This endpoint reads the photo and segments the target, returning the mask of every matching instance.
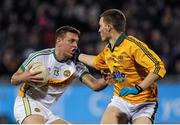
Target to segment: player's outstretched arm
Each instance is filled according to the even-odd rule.
[[[87,68],[83,63],[79,62],[76,65],[76,71],[74,75],[78,77],[79,77],[80,81],[87,85],[87,86],[96,91],[99,91],[103,89],[109,84],[113,83],[114,81],[113,76],[110,75],[110,74],[106,76],[105,80],[104,78],[97,79],[89,73],[88,69]]]
[[[78,58],[78,60],[91,67],[95,68],[94,64],[93,63],[96,56],[92,55],[83,54],[81,53]]]
[[[106,88],[106,86],[110,83],[108,81],[104,80],[104,78],[97,79],[90,74],[89,73],[85,74],[83,77],[82,75],[81,81],[89,87],[95,91],[99,91],[105,88]]]
[[[23,73],[23,71],[20,67],[17,71],[18,72],[15,72],[11,78],[11,83],[15,85],[18,85],[22,83],[22,82],[31,83],[40,83],[43,79],[44,78],[40,78],[34,77],[38,74],[42,72],[30,73],[31,64]]]

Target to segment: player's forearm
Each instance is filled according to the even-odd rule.
[[[94,67],[94,66],[93,62],[96,56],[92,55],[82,54],[80,54],[78,58],[79,60],[80,61],[89,66]]]
[[[150,85],[151,87],[151,83],[152,84],[158,80],[159,76],[159,75],[153,73],[149,73],[145,79],[139,84],[137,85],[139,86],[144,90],[148,88]]]
[[[100,91],[107,87],[108,85],[104,79],[102,78],[100,79],[95,79],[95,87],[96,85],[95,89],[96,87],[95,91]]]
[[[84,83],[89,87],[95,91],[99,91],[103,89],[108,85],[105,81],[104,79],[97,79],[92,76],[93,75],[87,74],[83,76],[82,81]]]

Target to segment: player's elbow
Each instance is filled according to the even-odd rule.
[[[105,88],[97,88],[99,89],[94,89],[95,92],[98,92],[104,89]]]
[[[18,85],[18,83],[16,79],[14,78],[14,74],[11,78],[11,84],[16,85]]]
[[[16,84],[13,78],[11,78],[11,82],[13,85],[17,85]]]
[[[107,85],[103,86],[101,86],[98,85],[92,89],[97,92],[103,90],[105,88],[106,88]]]
[[[16,85],[17,85],[14,79],[12,77],[11,79],[11,84]]]
[[[97,92],[100,91],[100,88],[96,87],[92,89]]]
[[[158,63],[153,63],[155,64],[151,67],[154,67],[149,71],[152,72],[155,74],[156,74],[161,78],[163,78],[164,77],[166,73],[166,69],[164,64],[161,62],[156,62]]]

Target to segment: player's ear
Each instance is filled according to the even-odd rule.
[[[108,24],[107,27],[108,25],[108,31],[110,32],[111,31],[113,27],[112,24]]]
[[[62,46],[62,43],[63,39],[60,37],[58,37],[55,42],[56,46],[60,46],[58,47]]]
[[[59,37],[56,38],[56,43],[61,42],[62,39]]]

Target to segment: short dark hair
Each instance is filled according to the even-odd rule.
[[[69,32],[74,33],[78,35],[79,38],[80,36],[80,31],[75,28],[71,26],[63,26],[59,28],[56,30],[55,36],[56,38],[59,37],[63,37],[63,35],[67,32]]]
[[[113,25],[114,29],[118,32],[124,32],[125,30],[126,22],[126,18],[122,11],[121,11],[117,9],[111,9],[107,10],[100,15],[100,17],[104,17],[103,18],[106,23],[109,23]]]

